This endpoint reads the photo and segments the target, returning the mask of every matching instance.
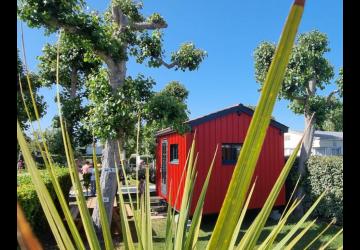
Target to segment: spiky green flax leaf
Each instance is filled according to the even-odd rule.
[[[70,176],[74,187],[76,200],[78,205],[80,214],[85,232],[87,238],[91,249],[100,249],[100,244],[98,239],[96,235],[95,229],[88,209],[86,203],[79,177],[75,161],[71,143],[65,124],[64,124],[61,107],[59,85],[59,57],[60,59],[59,50],[59,46],[60,42],[58,42],[57,55],[56,83],[57,91],[56,95],[57,101],[58,110],[59,114],[60,126],[62,133],[64,148],[67,161],[70,172]],[[59,40],[60,41],[62,33],[60,31]]]
[[[215,160],[217,154],[218,148],[218,144],[217,146],[214,155],[214,156],[209,169],[205,180],[202,189],[192,218],[192,222],[186,240],[184,249],[192,249],[196,243],[197,241],[197,236],[196,234],[198,233],[201,222],[202,209],[204,204],[207,190]]]
[[[292,6],[273,59],[266,77],[259,102],[256,108],[249,127],[245,141],[231,179],[226,196],[224,201],[214,230],[209,242],[208,249],[228,249],[232,236],[237,224],[256,165],[262,146],[270,120],[273,108],[282,83],[291,52],[291,51],[304,8],[303,4],[298,3],[302,1],[296,1]]]
[[[272,249],[277,250],[283,249],[286,244],[290,239],[297,231],[303,224],[313,211],[324,196],[325,194],[325,192],[323,192],[308,210],[303,216],[291,229],[277,245]]]
[[[335,220],[333,220],[317,235],[304,249],[304,250],[309,249],[311,245],[315,242],[316,242],[317,239],[321,237],[320,236],[324,234],[330,227],[332,225],[335,223]]]
[[[103,234],[105,246],[105,249],[110,249],[110,250],[114,249],[114,247],[112,239],[108,220],[103,200],[102,195],[100,184],[100,179],[99,172],[97,164],[97,159],[96,155],[95,142],[93,142],[93,161],[95,176],[95,184],[96,188],[97,200],[99,208],[100,219],[101,221],[101,226]]]
[[[125,205],[121,189],[121,184],[119,176],[119,172],[116,159],[115,159],[114,160],[115,164],[115,168],[117,180],[118,188],[119,204],[120,220],[122,233],[125,246],[126,249],[133,250],[135,249],[129,225],[129,222],[127,218],[126,212]],[[114,159],[115,157],[115,155],[114,154]]]
[[[305,228],[291,241],[289,243],[284,249],[285,250],[289,250],[293,249],[293,248],[296,244],[304,235],[315,223],[317,219],[314,220]]]
[[[46,168],[48,171],[54,190],[64,214],[67,223],[74,240],[75,244],[78,249],[85,249],[84,244],[77,229],[69,208],[59,183],[53,166],[53,162],[46,143],[42,129],[41,129],[39,113],[36,104],[32,87],[31,81],[29,75],[28,67],[26,57],[25,44],[22,25],[21,26],[22,42],[23,52],[24,64],[26,71],[26,77],[31,98],[32,104],[42,140],[43,150],[40,145],[39,139],[36,135],[35,139],[36,145],[40,152],[45,164]],[[29,109],[26,104],[23,91],[20,75],[19,76],[19,82],[22,99],[28,118],[30,121],[33,119],[30,115]],[[31,128],[34,134],[35,131],[31,122],[31,124]],[[58,62],[57,64],[57,70],[58,68]]]
[[[268,236],[261,244],[258,248],[258,250],[267,250],[271,249],[272,245],[276,238],[279,234],[285,225],[286,222],[291,214],[295,209],[301,202],[304,199],[302,198],[299,200],[295,199],[291,206],[290,207],[284,215],[282,219],[280,219],[278,223],[273,229]]]
[[[327,243],[319,248],[319,250],[323,250],[327,248],[334,239],[335,241],[335,237],[336,238],[343,232],[343,228],[341,228]]]
[[[183,243],[184,245],[183,239],[185,231],[186,222],[188,210],[188,204],[192,182],[193,168],[195,147],[196,141],[196,132],[195,130],[194,138],[192,142],[191,148],[189,156],[189,160],[187,166],[185,165],[186,170],[186,174],[185,181],[181,203],[179,217],[176,227],[175,239],[174,244],[174,249],[177,250],[181,250],[183,247]]]
[[[257,178],[257,176],[248,195],[247,199],[243,208],[239,219],[233,234],[231,240],[230,244],[229,249],[230,250],[234,249],[237,237],[238,237],[241,227],[242,224],[247,210],[256,184]]]
[[[17,120],[17,139],[21,150],[29,173],[32,179],[37,194],[47,220],[52,231],[59,248],[62,249],[75,249],[75,248],[70,238],[62,221],[51,197],[42,179],[35,163],[32,157],[28,146],[21,129],[19,122]]]
[[[277,198],[294,163],[297,157],[297,154],[301,146],[304,139],[304,136],[309,128],[308,126],[303,134],[302,138],[301,138],[296,147],[287,161],[275,183],[264,204],[260,212],[252,224],[252,228],[247,230],[246,234],[240,242],[238,249],[251,249],[254,247],[269,216]],[[311,120],[314,119],[312,115]]]

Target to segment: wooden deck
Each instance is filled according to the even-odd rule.
[[[116,197],[115,197],[113,205],[112,219],[112,223],[111,223],[114,229],[119,233],[121,232],[121,226],[120,222],[121,218],[119,212],[119,208]],[[70,205],[70,210],[72,217],[74,220],[79,231],[82,227],[82,221],[80,217],[80,213],[78,205],[76,203]],[[130,203],[126,202],[125,203],[125,209],[127,217],[129,221],[129,222],[134,221],[134,212],[131,207]],[[91,214],[96,205],[97,201],[97,197],[89,197],[86,202],[88,208]],[[156,212],[152,209],[151,215],[151,219],[162,219],[166,218],[166,214],[161,214],[157,212]],[[153,199],[150,201],[155,202],[153,201],[157,199],[160,197],[150,197]],[[156,204],[152,204],[152,208],[155,205],[156,208]]]

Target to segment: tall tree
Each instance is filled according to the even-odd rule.
[[[102,107],[104,111],[115,109],[119,98],[123,98],[118,89],[127,83],[126,65],[129,55],[134,56],[139,64],[146,62],[148,66],[153,67],[164,66],[169,69],[196,70],[206,54],[191,43],[184,43],[177,52],[171,53],[171,62],[165,62],[164,51],[162,45],[162,33],[160,29],[167,28],[167,23],[157,12],[145,18],[140,12],[142,5],[129,0],[112,0],[108,10],[101,16],[94,12],[86,13],[84,1],[76,0],[62,1],[22,0],[18,6],[18,16],[31,27],[43,27],[49,32],[54,32],[61,28],[67,34],[86,41],[91,49],[107,66],[107,77],[111,92],[111,96],[107,94],[96,98],[104,98]],[[120,165],[117,143],[124,144],[122,123],[116,123],[115,119],[101,132],[106,139],[102,162],[104,169],[115,167],[115,159]],[[110,199],[104,204],[109,218],[111,222],[112,206],[116,190],[116,177],[113,171],[103,171],[100,178],[102,195]],[[96,205],[93,215],[94,224],[100,229],[100,220],[98,208]],[[103,122],[96,118],[95,122]],[[119,116],[122,122],[124,117]]]
[[[19,51],[17,51],[17,74],[18,72],[17,79],[17,119],[19,120],[20,124],[24,130],[28,129],[29,123],[36,120],[35,113],[32,103],[30,91],[28,86],[27,77],[27,73],[31,82],[32,91],[34,95],[34,100],[39,112],[40,118],[46,114],[46,104],[43,99],[43,96],[38,94],[38,91],[41,86],[41,82],[39,81],[39,77],[35,74],[31,72],[25,72],[25,70],[21,60],[19,56]],[[25,109],[24,103],[22,98],[20,84],[20,80],[22,88],[24,100],[28,108],[30,116],[30,121]]]
[[[179,81],[172,81],[167,84],[164,89],[153,95],[146,107],[145,119],[146,121],[142,130],[142,137],[143,153],[155,155],[155,144],[156,138],[155,133],[161,129],[169,127],[173,128],[176,131],[181,134],[188,131],[189,127],[184,122],[188,120],[189,111],[186,102],[189,92]]]
[[[325,57],[325,53],[330,51],[327,35],[316,30],[310,32],[304,33],[299,35],[293,48],[291,56],[284,79],[279,97],[290,101],[289,107],[295,114],[304,114],[305,127],[309,126],[310,130],[307,130],[301,150],[298,167],[298,171],[303,177],[305,170],[305,163],[311,152],[311,150],[315,127],[321,127],[325,120],[328,112],[334,105],[334,95],[341,91],[338,89],[332,92],[327,96],[320,95],[318,90],[324,90],[327,85],[331,84],[331,81],[334,76],[333,67]],[[275,51],[276,45],[269,42],[262,42],[255,50],[254,54],[255,62],[255,71],[256,81],[262,86],[264,81]],[[315,111],[315,115],[313,120],[309,119]],[[302,189],[301,187],[297,195],[301,195]]]
[[[30,79],[31,85],[31,91],[32,91],[35,103],[38,109],[38,114],[41,119],[46,113],[46,107],[47,107],[42,95],[39,95],[39,88],[41,87],[41,83],[38,76],[32,72],[26,72],[26,71],[19,56],[19,50],[17,50],[17,112],[17,118],[19,122],[21,127],[26,131],[29,127],[31,122],[36,120],[35,112],[32,101],[31,94],[28,83],[28,78]],[[22,153],[20,151],[19,145],[17,142],[17,158],[19,161],[22,157]],[[26,111],[25,104],[28,108],[29,116]],[[25,137],[29,140],[31,138]],[[19,85],[21,81],[21,86]]]
[[[75,39],[68,35],[64,35],[60,41],[59,52],[60,56],[59,73],[59,83],[62,87],[60,96],[62,107],[62,113],[67,126],[72,145],[76,148],[83,148],[92,142],[92,136],[90,132],[85,130],[81,121],[86,115],[88,108],[84,103],[88,94],[84,86],[88,75],[94,71],[98,71],[101,65],[101,60],[89,49],[88,44],[80,39]],[[43,49],[43,54],[37,58],[40,61],[38,74],[44,86],[52,87],[56,82],[57,54],[57,44],[46,44]],[[59,128],[58,116],[54,116],[53,128]]]

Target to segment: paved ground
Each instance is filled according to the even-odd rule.
[[[129,194],[127,193],[134,194],[136,193],[136,188],[135,186],[131,186],[129,187],[122,187],[121,190],[123,194]],[[69,197],[71,198],[75,197],[75,195],[74,188],[72,187],[69,193]],[[152,184],[151,182],[149,189],[150,187],[150,192],[155,192],[156,188],[155,184]],[[84,187],[83,189],[83,193],[85,197],[91,196],[90,195],[90,190],[89,188],[88,193]]]

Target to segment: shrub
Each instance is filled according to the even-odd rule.
[[[312,203],[324,190],[328,189],[328,192],[315,210],[315,214],[320,217],[329,219],[336,218],[338,224],[342,224],[343,220],[343,158],[338,156],[311,156],[307,162],[307,173],[304,179],[304,186],[307,198],[307,203]]]
[[[18,182],[17,193],[17,197],[18,201],[22,208],[26,218],[30,224],[35,233],[40,236],[42,232],[45,232],[50,229],[44,213],[42,209],[33,184],[31,178],[31,177],[28,173],[24,173],[17,176]],[[68,194],[72,185],[69,170],[68,168],[64,168],[56,167],[55,171],[62,190],[66,199],[68,199]],[[61,211],[59,203],[47,170],[41,170],[41,175],[47,188],[59,211]]]
[[[83,176],[83,184],[86,190],[88,190],[90,186],[91,176],[93,174],[89,173],[84,173]]]

